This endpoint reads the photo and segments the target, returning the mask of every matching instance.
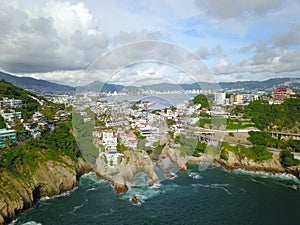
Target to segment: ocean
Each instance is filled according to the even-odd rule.
[[[119,101],[126,101],[124,100],[131,101],[141,101],[155,103],[152,107],[148,108],[152,110],[167,108],[171,106],[175,106],[191,99],[197,95],[198,94],[186,94],[180,93],[182,94],[164,94],[144,95],[132,95],[118,96],[102,97],[101,100],[112,101],[118,102]]]
[[[171,180],[166,180],[150,188],[146,184],[144,175],[139,176],[135,185],[130,186],[129,191],[125,194],[118,195],[114,192],[110,182],[96,178],[95,174],[90,173],[80,178],[78,189],[58,197],[42,199],[38,201],[34,208],[20,215],[12,224],[17,225],[77,225],[97,224],[101,225],[108,224],[165,224],[230,225],[285,225],[300,224],[299,212],[300,192],[300,182],[297,178],[287,175],[270,175],[262,173],[258,174],[241,170],[227,171],[220,166],[212,165],[202,172],[197,165],[189,165],[189,172],[178,172],[176,177]],[[139,205],[133,205],[129,199],[135,195],[143,202]]]

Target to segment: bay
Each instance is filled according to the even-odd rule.
[[[160,184],[150,188],[146,184],[144,175],[139,176],[135,185],[131,186],[127,194],[117,195],[113,190],[110,182],[98,179],[92,173],[83,176],[80,180],[78,188],[66,195],[54,198],[39,200],[34,209],[21,214],[13,224],[17,225],[41,224],[45,225],[60,224],[64,225],[89,224],[199,224],[224,225],[228,224],[257,225],[280,224],[285,225],[300,224],[299,217],[300,183],[298,179],[293,176],[260,174],[251,173],[240,170],[229,172],[218,166],[212,165],[202,172],[197,165],[190,165],[188,173],[178,172],[176,178],[172,180],[165,180]],[[139,205],[133,205],[129,199],[134,195],[138,196],[143,202]]]

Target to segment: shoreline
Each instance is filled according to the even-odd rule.
[[[226,171],[233,173],[241,173],[244,175],[250,174],[255,175],[262,177],[262,176],[275,177],[282,179],[286,178],[294,181],[295,182],[300,181],[299,177],[295,173],[293,170],[285,168],[284,172],[268,170],[254,169],[250,169],[246,166],[234,166],[234,167],[226,165],[225,163],[218,159],[214,159],[213,161],[204,160],[199,157],[192,157],[186,164],[185,166],[192,165],[198,165],[202,164],[203,165],[207,164],[207,168],[211,165],[220,166]],[[91,175],[95,175],[97,179],[111,182],[112,189],[114,189],[114,185],[112,181],[104,177],[99,175],[89,164],[88,166],[89,170],[82,170],[82,168],[79,169],[76,174],[77,179],[76,185],[72,189],[64,190],[59,194],[49,195],[40,197],[34,201],[46,200],[66,196],[70,194],[78,189],[79,180],[83,177]],[[13,219],[15,220],[4,221],[6,222],[2,224],[6,224],[13,225],[19,215],[27,211],[35,208],[35,203],[31,208],[26,209],[18,214]],[[115,194],[124,194],[128,191],[121,193],[115,190],[114,190]],[[159,185],[160,181],[153,184],[152,186]],[[188,173],[188,170],[182,170],[186,173]],[[171,178],[176,180],[176,176]],[[198,171],[201,172],[201,170]],[[168,179],[170,178],[165,178]]]

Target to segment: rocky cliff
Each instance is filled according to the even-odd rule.
[[[267,160],[260,160],[256,161],[245,157],[241,158],[237,155],[234,153],[230,151],[228,151],[228,158],[227,160],[223,159],[219,156],[215,158],[214,162],[221,164],[221,165],[230,170],[239,168],[251,171],[259,171],[273,173],[288,173],[300,178],[299,174],[300,168],[300,166],[284,167],[281,165],[280,160],[279,154],[273,154],[271,158]]]
[[[143,152],[135,151],[127,151],[123,154],[116,155],[114,159],[110,158],[104,153],[99,156],[96,161],[96,172],[99,177],[109,180],[113,182],[114,188],[117,193],[125,193],[128,189],[126,182],[135,183],[135,176],[143,172],[147,175],[148,179],[148,185],[152,185],[157,182],[159,182],[159,179],[157,175],[154,170],[154,166],[152,161],[147,153]],[[116,163],[112,162],[116,159]]]
[[[186,171],[188,163],[198,163],[202,162],[215,163],[219,164],[230,170],[237,169],[243,169],[251,171],[259,171],[273,173],[288,173],[294,175],[300,179],[300,166],[283,167],[281,164],[279,154],[274,153],[270,159],[266,160],[255,160],[240,156],[235,154],[234,152],[228,151],[228,155],[226,160],[221,158],[220,152],[217,154],[207,154],[201,153],[200,157],[188,156],[182,156],[179,150],[174,148],[170,148],[166,146],[161,155],[160,159],[157,163],[159,168],[167,174],[167,173],[172,167],[171,163],[175,163],[181,170]]]
[[[54,196],[70,190],[77,186],[77,182],[76,175],[81,173],[90,169],[81,158],[76,162],[65,155],[58,161],[49,160],[43,163],[41,163],[30,173],[24,172],[26,171],[17,174],[11,171],[1,173],[0,182],[1,189],[0,190],[0,224],[7,223],[14,219],[16,215],[32,207],[36,200],[42,197],[49,196]]]

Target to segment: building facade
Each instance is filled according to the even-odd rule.
[[[1,129],[0,130],[0,147],[6,147],[8,143],[9,144],[13,144],[17,142],[17,140],[16,131],[14,130],[8,130],[5,128]]]

